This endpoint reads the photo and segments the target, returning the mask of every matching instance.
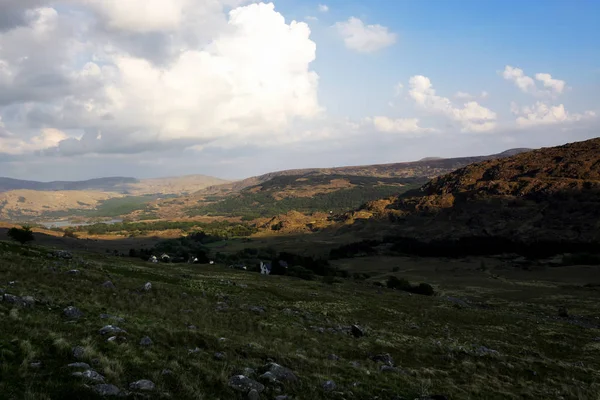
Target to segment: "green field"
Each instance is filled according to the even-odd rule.
[[[600,389],[600,332],[597,319],[600,291],[589,284],[598,283],[598,267],[576,267],[524,271],[498,261],[474,259],[456,260],[380,257],[336,261],[336,265],[354,271],[368,271],[373,276],[366,281],[341,280],[334,284],[234,271],[221,266],[191,266],[187,264],[153,264],[89,254],[75,255],[73,260],[48,259],[46,249],[0,242],[0,288],[12,295],[34,297],[35,305],[28,307],[0,301],[0,392],[2,399],[95,399],[94,383],[73,375],[68,363],[84,362],[131,398],[184,399],[245,399],[245,395],[228,386],[229,378],[250,368],[245,374],[265,384],[261,400],[287,395],[294,399],[412,399],[442,394],[451,399],[559,399],[597,400]],[[392,274],[433,284],[439,295],[427,297],[375,287],[372,283]],[[269,361],[290,369],[299,380],[268,383],[259,377]],[[109,342],[98,330],[111,323],[127,331],[124,341]],[[152,380],[156,388],[143,396],[128,385],[140,379]],[[363,326],[367,334],[360,339],[334,328],[356,324]],[[69,321],[62,313],[67,306],[76,306],[85,316]],[[393,368],[385,368],[371,356],[389,353]],[[123,317],[123,322],[99,318],[102,313]],[[336,390],[324,391],[323,383],[330,380],[336,383]],[[72,350],[76,345],[83,348],[80,361],[75,359]],[[152,347],[139,346],[145,335],[152,339]],[[153,283],[149,292],[139,290],[147,281]],[[109,279],[117,289],[100,286]],[[560,307],[566,307],[569,316],[559,315]],[[66,273],[75,268],[80,274]]]

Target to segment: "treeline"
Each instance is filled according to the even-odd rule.
[[[265,192],[251,193],[245,192],[237,196],[228,198],[219,202],[188,210],[189,216],[200,215],[218,215],[239,216],[246,220],[283,214],[293,210],[305,213],[334,211],[335,212],[342,212],[355,209],[367,202],[399,194],[416,187],[416,185],[396,186],[382,185],[367,187],[357,187],[339,190],[334,192],[317,194],[311,197],[289,197],[279,200],[274,199],[271,192]]]
[[[242,237],[249,236],[256,232],[256,228],[244,223],[224,221],[214,221],[207,223],[203,223],[195,221],[154,221],[152,222],[124,222],[111,224],[99,223],[91,225],[74,228],[75,231],[81,232],[85,231],[89,234],[93,235],[97,235],[120,232],[144,234],[151,231],[160,231],[172,229],[179,229],[185,232],[198,230],[214,236],[225,238],[232,237]]]

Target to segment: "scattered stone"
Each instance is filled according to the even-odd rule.
[[[380,367],[380,371],[383,373],[387,373],[396,372],[400,371],[398,369],[392,366],[388,365],[383,365]]]
[[[78,319],[84,316],[83,312],[82,312],[77,308],[73,306],[69,306],[63,310],[63,315],[69,319]]]
[[[122,343],[127,342],[127,338],[122,336],[112,336],[107,339],[107,342],[112,343],[118,343],[116,342]]]
[[[227,341],[227,339],[223,337],[222,337],[218,339],[219,342],[223,342]]]
[[[228,383],[228,386],[237,391],[245,393],[249,393],[252,390],[256,390],[259,394],[265,389],[264,385],[247,377],[243,375],[236,375],[231,377]]]
[[[79,271],[80,270],[75,269],[67,271],[67,274],[72,275],[78,275],[82,273]]]
[[[385,354],[380,354],[372,356],[371,359],[375,362],[379,362],[389,366],[394,366],[394,361],[392,357],[389,353],[383,353]]]
[[[152,381],[148,380],[139,380],[135,382],[134,382],[129,385],[129,388],[132,390],[148,391],[152,391],[155,389],[155,385]]]
[[[17,304],[21,303],[21,299],[17,296],[9,294],[4,294],[3,299],[4,297],[4,301],[10,304]]]
[[[64,259],[72,259],[73,257],[71,253],[67,251],[63,250],[57,250],[52,253],[51,253],[53,257]]]
[[[350,362],[350,365],[355,368],[360,368],[361,366],[361,364],[357,361],[354,361]]]
[[[248,288],[248,285],[244,284],[239,284],[238,286],[241,288]]]
[[[116,286],[110,281],[105,281],[101,286],[108,289],[116,289]]]
[[[91,381],[103,383],[105,378],[100,374],[93,370],[89,369],[83,372],[76,372],[72,374],[73,376],[77,377],[81,377]]]
[[[76,359],[83,359],[85,354],[85,350],[84,348],[80,346],[77,346],[72,349],[72,351],[73,357]]]
[[[106,326],[100,329],[99,333],[102,335],[111,334],[115,334],[126,333],[126,331],[116,326],[110,325],[106,325]]]
[[[35,304],[35,299],[31,296],[25,296],[21,298],[21,305],[24,307],[33,307]]]
[[[249,307],[249,310],[256,314],[264,314],[266,311],[264,307],[256,306],[253,306]]]
[[[330,354],[328,357],[328,360],[335,361],[339,361],[340,359],[340,357],[334,354]]]
[[[499,355],[499,352],[495,350],[491,349],[488,348],[484,346],[480,346],[480,347],[476,349],[475,353],[480,356],[495,356]]]
[[[153,341],[147,336],[146,336],[141,339],[140,344],[142,346],[151,346],[153,345]]]
[[[93,387],[94,391],[101,396],[118,396],[121,394],[121,390],[117,387],[113,385],[109,384],[98,384]]]
[[[452,303],[456,306],[460,308],[469,308],[470,306],[466,301],[455,297],[454,297],[449,296],[445,299]]]
[[[325,382],[324,381],[322,388],[323,386],[323,390],[328,392],[331,391],[335,390],[337,386],[334,381],[329,380]]]
[[[201,349],[197,347],[194,349],[188,349],[188,354],[195,354],[200,352],[201,350]]]
[[[296,382],[298,379],[296,375],[289,369],[282,366],[276,363],[270,363],[265,366],[265,370],[273,374],[277,380],[281,381]]]
[[[34,369],[38,369],[42,367],[42,363],[39,361],[35,361],[30,363],[30,367]]]
[[[72,368],[89,370],[91,367],[86,363],[81,362],[78,362],[74,363],[68,364],[68,367]]]
[[[251,389],[247,396],[247,400],[259,400],[260,396],[259,392],[255,389]]]
[[[161,374],[162,376],[173,375],[173,372],[169,369],[163,369],[161,372]]]
[[[356,338],[359,338],[364,336],[365,334],[365,332],[363,328],[358,325],[352,325],[351,330],[352,335]]]
[[[147,292],[151,290],[152,288],[152,284],[149,282],[148,282],[144,285],[143,290]]]
[[[220,361],[222,361],[226,359],[226,357],[225,353],[220,352],[216,352],[214,355],[214,359]]]
[[[125,319],[120,317],[108,314],[100,314],[100,318],[103,319],[110,319],[114,320],[118,322],[124,322],[125,320]]]
[[[262,382],[273,385],[278,383],[277,377],[272,373],[268,371],[267,371],[259,377],[259,380]]]
[[[188,328],[190,330],[195,330],[198,328],[194,325],[189,325]]]

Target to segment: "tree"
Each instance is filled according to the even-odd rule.
[[[14,227],[8,230],[7,234],[11,239],[16,241],[22,244],[35,240],[32,230],[29,226],[22,226],[22,228],[18,228]]]

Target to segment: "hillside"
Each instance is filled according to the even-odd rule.
[[[401,193],[423,183],[428,179],[457,169],[474,162],[508,156],[522,152],[529,149],[512,149],[502,153],[486,156],[482,156],[442,159],[436,158],[413,162],[332,168],[287,170],[274,172],[221,185],[211,186],[190,195],[180,197],[175,200],[167,200],[156,203],[157,214],[164,218],[180,218],[197,215],[225,215],[244,216],[248,218],[266,217],[295,210],[303,212],[346,211],[357,207],[364,202]]]
[[[396,234],[427,239],[455,239],[469,237],[498,238],[527,243],[548,241],[553,242],[591,244],[600,242],[600,138],[551,148],[546,148],[516,155],[512,157],[486,161],[469,165],[454,172],[434,179],[415,192],[369,203],[362,209],[375,217],[393,220]]]

